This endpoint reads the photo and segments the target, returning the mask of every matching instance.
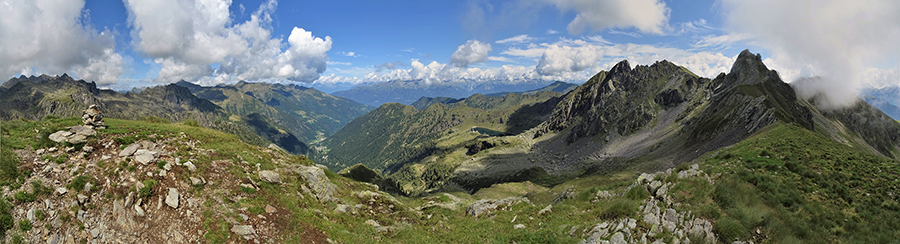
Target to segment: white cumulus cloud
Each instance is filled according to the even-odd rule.
[[[897,62],[896,58],[900,56],[900,2],[891,0],[798,0],[794,1],[766,0],[755,1],[723,0],[721,6],[726,17],[727,28],[731,34],[744,34],[749,36],[751,42],[772,52],[772,58],[767,64],[780,67],[779,71],[787,81],[808,76],[822,76],[821,82],[816,82],[818,89],[826,94],[832,104],[848,104],[856,99],[856,92],[860,87],[872,85],[866,74],[868,69],[881,67],[887,62]]]
[[[156,80],[160,82],[173,82],[182,79],[207,84],[216,84],[230,81],[249,80],[285,79],[300,82],[310,82],[316,80],[326,69],[328,59],[327,52],[331,49],[332,41],[330,37],[321,38],[302,28],[294,27],[286,41],[281,38],[272,36],[272,14],[277,6],[277,1],[271,0],[262,3],[258,10],[251,14],[250,19],[242,23],[234,23],[234,18],[228,10],[232,3],[230,0],[126,0],[125,4],[129,15],[129,23],[133,28],[135,47],[146,54],[162,67]],[[216,64],[220,66],[216,69],[211,68]]]
[[[626,28],[633,27],[643,32],[648,33],[663,34],[668,22],[669,14],[669,10],[663,1],[657,0],[545,0],[563,11],[572,11],[576,12],[576,18],[567,26],[567,30],[572,34],[578,34],[587,29],[594,31],[600,31],[609,28]]]
[[[107,30],[99,31],[88,25],[81,24],[83,20],[90,17],[82,12],[85,2],[81,0],[58,1],[46,0],[0,0],[0,52],[0,77],[7,78],[20,73],[25,74],[46,73],[55,74],[70,72],[72,76],[105,85],[115,83],[123,72],[125,63],[122,56],[115,52],[115,41],[111,32]]]
[[[451,56],[450,63],[458,67],[466,67],[470,64],[486,61],[489,53],[492,49],[491,44],[489,43],[485,43],[475,40],[469,40],[464,44],[459,46],[455,52]]]

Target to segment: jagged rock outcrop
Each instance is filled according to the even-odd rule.
[[[708,243],[717,243],[717,237],[713,230],[713,225],[711,221],[695,216],[690,212],[680,212],[675,209],[661,206],[670,206],[674,205],[666,190],[672,183],[663,183],[654,179],[658,177],[666,178],[673,174],[677,175],[679,179],[684,178],[698,178],[710,180],[709,176],[700,169],[698,165],[694,163],[689,169],[676,172],[672,170],[650,174],[646,173],[641,174],[625,192],[629,191],[633,187],[642,187],[647,189],[652,195],[643,201],[644,205],[640,206],[638,216],[643,216],[637,219],[623,218],[612,221],[607,221],[594,225],[586,234],[586,238],[578,243],[582,244],[598,243],[646,243],[655,238],[659,242],[663,233],[668,233],[673,235],[672,243],[678,243],[694,241],[702,241]],[[609,198],[608,192],[598,192],[597,198],[602,199]],[[594,202],[598,204],[603,204],[603,202]]]

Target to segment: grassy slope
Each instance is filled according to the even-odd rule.
[[[846,146],[796,126],[778,123],[730,148],[712,152],[696,160],[702,170],[711,174],[712,183],[703,178],[680,179],[672,177],[658,179],[674,183],[669,192],[676,203],[670,207],[715,221],[715,231],[722,240],[757,238],[757,242],[856,243],[888,242],[900,238],[900,207],[892,193],[897,191],[900,168],[896,162]],[[381,207],[395,205],[392,210],[379,212],[337,213],[333,211],[337,203],[323,203],[296,194],[303,182],[296,177],[286,177],[283,185],[262,184],[259,192],[231,186],[196,188],[194,192],[203,192],[203,227],[206,239],[214,243],[239,240],[230,231],[225,218],[240,218],[224,209],[245,209],[251,213],[269,204],[288,212],[273,220],[281,224],[277,232],[285,243],[299,243],[314,237],[327,237],[342,243],[357,243],[379,241],[399,243],[464,243],[479,242],[502,243],[576,243],[595,223],[625,217],[641,219],[642,213],[637,209],[649,194],[639,191],[599,202],[590,201],[599,189],[620,193],[636,178],[636,172],[620,172],[612,175],[595,175],[569,181],[548,189],[523,183],[509,183],[484,189],[473,196],[457,192],[449,193],[461,199],[457,210],[434,207],[417,211],[413,209],[431,201],[445,202],[450,199],[439,193],[420,198],[382,198],[373,204],[353,193],[364,190],[374,190],[370,186],[328,173],[338,190],[337,195],[343,204]],[[207,177],[213,161],[241,158],[268,170],[293,164],[310,165],[308,160],[262,149],[242,143],[235,136],[207,129],[180,124],[108,119],[109,129],[99,131],[101,138],[110,137],[125,144],[154,135],[171,138],[183,132],[190,138],[197,140],[201,148],[212,149],[217,153],[197,156],[198,173],[180,172],[179,179],[194,173]],[[46,147],[55,145],[36,138],[44,130],[54,130],[80,123],[76,117],[32,122],[21,121],[3,122],[4,165],[10,148]],[[465,215],[465,207],[479,197],[501,198],[507,196],[527,196],[534,204],[518,204],[485,218],[476,219]],[[555,203],[551,214],[539,215],[539,211],[567,189],[574,189],[574,197]],[[228,177],[260,179],[235,164],[219,171],[230,173]],[[384,235],[363,222],[370,219],[384,225],[400,226],[399,230]],[[100,170],[114,171],[116,164],[100,166]],[[217,204],[212,198],[239,200]],[[8,184],[15,187],[16,179],[5,176]],[[525,224],[527,229],[513,229],[514,224]],[[29,171],[26,165],[20,165],[20,172]],[[762,235],[753,235],[758,227]]]
[[[900,174],[897,162],[840,144],[813,132],[791,125],[777,124],[758,134],[727,149],[712,153],[698,160],[705,171],[720,174],[714,186],[698,182],[684,182],[674,188],[676,199],[692,205],[693,211],[717,218],[717,227],[721,237],[726,240],[731,237],[748,238],[754,228],[759,228],[772,240],[787,242],[833,242],[838,241],[856,243],[890,242],[900,237],[900,226],[897,200],[893,193],[900,185],[895,180]]]

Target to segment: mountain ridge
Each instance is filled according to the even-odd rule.
[[[361,104],[349,99],[329,95],[314,88],[292,85],[264,83],[256,83],[242,81],[232,85],[220,85],[212,87],[205,87],[186,82],[179,82],[175,85],[184,86],[191,90],[193,94],[211,101],[232,113],[242,115],[257,113],[273,119],[275,123],[280,125],[306,143],[313,143],[331,135],[355,118],[373,109],[367,105]]]
[[[164,120],[182,122],[190,120],[195,121],[200,125],[235,134],[248,143],[259,146],[268,146],[267,141],[272,141],[293,153],[302,154],[308,152],[308,146],[298,140],[291,133],[285,133],[273,127],[272,122],[265,118],[232,116],[221,108],[208,100],[193,95],[189,89],[173,84],[145,88],[138,92],[120,93],[112,90],[98,89],[95,83],[76,80],[64,74],[60,76],[46,76],[14,78],[6,82],[12,86],[2,92],[2,102],[0,102],[0,118],[7,120],[20,119],[39,120],[49,115],[61,117],[81,116],[83,110],[90,105],[99,105],[105,117],[138,120],[145,119],[156,120],[160,118]]]

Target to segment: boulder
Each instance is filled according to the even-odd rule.
[[[60,187],[58,188],[56,188],[55,191],[58,195],[62,195],[66,194],[68,190],[66,188]]]
[[[174,208],[178,208],[179,204],[179,194],[177,190],[173,188],[169,188],[169,190],[165,200],[165,203],[170,207]]]
[[[145,216],[145,213],[141,206],[136,204],[135,203],[134,207],[133,207],[137,216],[141,216],[141,217]]]
[[[234,225],[231,229],[232,232],[238,235],[242,236],[246,239],[250,239],[247,237],[256,234],[254,229],[252,225]]]
[[[91,136],[96,136],[96,131],[91,128],[92,127],[82,126],[74,126],[70,128],[70,131],[76,134],[76,135]]]
[[[77,199],[80,204],[85,204],[87,202],[88,198],[87,196],[81,194],[77,194]]]
[[[261,180],[265,181],[270,183],[281,184],[282,182],[279,174],[273,171],[265,170],[261,170],[258,174]]]
[[[616,232],[610,239],[609,243],[612,244],[627,244],[624,234],[621,233],[623,232]]]
[[[325,174],[323,169],[317,167],[305,166],[299,166],[298,172],[301,176],[307,183],[311,190],[320,201],[332,201],[337,200],[332,196],[334,193],[336,188],[334,184],[332,184]]]
[[[144,149],[138,149],[134,154],[136,162],[137,161],[144,165],[147,165],[155,161],[158,153],[153,151],[151,151]]]
[[[121,151],[118,155],[118,156],[123,157],[128,157],[135,153],[140,147],[140,145],[139,143],[135,143],[130,145]]]
[[[183,166],[188,168],[189,171],[196,171],[197,169],[195,165],[190,161],[189,161],[185,163],[184,162]]]
[[[516,224],[515,226],[514,224],[514,229],[524,229],[525,227],[525,225],[523,224]]]
[[[674,231],[677,225],[677,214],[676,210],[669,208],[670,209],[666,209],[662,218],[662,227],[671,232],[675,232]]]
[[[35,208],[33,207],[29,209],[26,214],[26,218],[31,222],[35,222]]]
[[[467,209],[466,214],[467,216],[471,216],[478,217],[485,214],[495,211],[504,209],[509,206],[524,202],[526,203],[530,203],[529,199],[522,197],[511,197],[503,199],[485,199],[479,200],[474,203]]]
[[[84,143],[87,141],[87,137],[83,135],[79,134],[75,134],[70,136],[66,139],[66,142],[73,144],[79,144]]]
[[[73,134],[72,132],[66,131],[58,131],[48,136],[48,138],[53,141],[59,143],[61,143],[67,140],[69,136]]]
[[[205,182],[201,179],[193,177],[189,177],[189,179],[191,182],[191,184],[197,186],[205,184],[203,183]]]

